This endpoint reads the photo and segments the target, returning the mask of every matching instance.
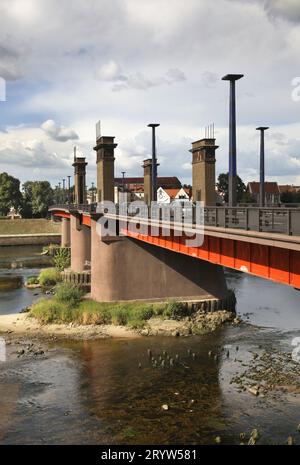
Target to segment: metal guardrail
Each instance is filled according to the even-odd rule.
[[[52,210],[58,209],[70,211],[78,211],[88,213],[96,213],[97,205],[97,203],[87,204],[70,204],[66,203],[64,204],[55,204],[50,206],[49,208],[50,212]]]
[[[209,226],[262,232],[266,232],[300,236],[300,208],[287,208],[281,207],[277,208],[269,207],[260,208],[256,207],[204,207],[204,225]],[[88,213],[96,213],[97,207],[97,203],[83,205],[71,204],[52,205],[49,210],[62,209],[72,211],[76,211]],[[195,213],[195,206],[184,206],[184,216],[191,219],[190,223],[194,223]]]
[[[241,229],[254,231],[265,232],[280,233],[290,235],[300,235],[300,209],[290,208],[270,208],[266,207],[262,208],[248,207],[243,208],[239,207],[205,207],[204,212],[204,224],[210,226]]]

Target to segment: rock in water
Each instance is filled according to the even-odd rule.
[[[258,396],[259,394],[259,388],[255,387],[249,387],[248,390],[248,392],[255,396]]]
[[[221,442],[221,438],[222,437],[219,436],[215,437],[215,442],[216,444],[220,444]]]
[[[287,445],[294,445],[294,440],[292,436],[289,436],[287,440]]]
[[[165,411],[169,410],[169,406],[167,404],[163,404],[161,408],[163,408],[161,409]]]
[[[259,433],[257,429],[253,429],[250,435],[250,438],[248,442],[248,445],[255,445],[256,443],[259,438]]]

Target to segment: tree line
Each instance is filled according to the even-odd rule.
[[[21,181],[5,172],[1,172],[0,175],[0,216],[7,216],[12,206],[25,218],[42,218],[46,216],[49,206],[54,203],[54,191],[48,181],[27,181],[21,186]]]

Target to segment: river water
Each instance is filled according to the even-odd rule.
[[[285,443],[288,436],[292,435],[296,443],[300,444],[300,434],[295,430],[300,421],[300,394],[291,393],[278,397],[271,393],[264,397],[256,397],[244,391],[240,392],[231,381],[233,375],[242,371],[254,352],[260,353],[264,350],[291,352],[293,339],[300,336],[300,294],[297,290],[248,275],[226,270],[229,287],[236,289],[237,311],[245,322],[239,326],[227,326],[210,335],[182,338],[162,337],[115,340],[49,342],[44,349],[46,354],[39,356],[17,357],[15,344],[6,346],[7,357],[5,362],[0,362],[0,443],[5,444],[180,444],[213,444],[217,435],[224,444],[240,444],[240,432],[248,434],[254,427],[259,430],[261,444]],[[19,250],[18,261],[23,263],[23,268],[11,267],[16,258],[6,248],[6,258],[0,248],[0,276],[22,276],[36,274],[37,269],[28,258],[38,258],[38,249]],[[0,313],[5,314],[21,309],[37,297],[36,292],[19,288],[0,291]],[[154,368],[148,359],[148,348],[157,360],[165,351],[175,359],[177,353],[180,361],[172,368]],[[164,404],[168,405],[168,411],[161,410]],[[210,351],[219,356],[209,357]],[[24,268],[26,260],[30,268]],[[195,352],[194,358],[189,354]]]

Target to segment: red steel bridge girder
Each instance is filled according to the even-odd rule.
[[[215,237],[207,234],[201,247],[187,247],[185,235],[175,237],[173,232],[168,236],[155,236],[132,233],[126,229],[122,229],[122,234],[160,247],[166,248],[175,252],[184,254],[230,268],[245,272],[283,284],[286,284],[296,288],[300,289],[300,251],[286,248],[260,244],[221,237]],[[70,213],[62,210],[56,210],[51,212],[55,217],[70,218]],[[90,227],[91,223],[91,219],[90,215],[82,214],[81,217],[82,224]]]
[[[183,236],[176,237],[172,234],[166,237],[137,234],[124,229],[122,233],[127,236],[161,247],[163,247],[178,253],[182,253],[223,266],[245,272],[280,283],[289,285],[300,289],[300,252],[296,250],[286,249],[278,247],[247,242],[219,237],[215,237],[206,235],[203,243],[201,247],[186,247],[186,238]]]

